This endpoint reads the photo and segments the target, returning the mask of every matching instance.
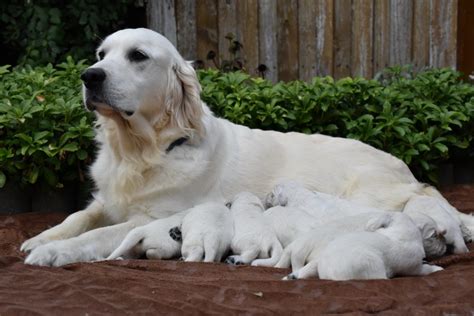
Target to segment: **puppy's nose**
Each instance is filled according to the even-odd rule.
[[[106,79],[106,75],[105,71],[101,68],[89,68],[81,74],[81,79],[86,87],[86,88],[90,89],[94,89],[100,87],[105,80]]]

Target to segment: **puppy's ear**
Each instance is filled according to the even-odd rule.
[[[200,97],[201,88],[195,72],[190,63],[182,60],[171,68],[168,78],[169,79],[166,100],[166,111],[171,117],[173,125],[174,125],[185,131],[193,130],[197,131],[200,136],[204,133],[201,120],[204,110]]]
[[[391,223],[393,218],[391,214],[384,214],[375,217],[369,220],[366,225],[365,230],[370,232],[374,232],[379,229],[383,228],[387,228]]]

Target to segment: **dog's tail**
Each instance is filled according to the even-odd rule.
[[[270,252],[271,254],[270,258],[264,259],[258,259],[254,260],[251,264],[253,266],[263,266],[272,267],[276,265],[278,263],[283,252],[283,249],[280,242],[275,238]]]
[[[120,257],[129,258],[133,258],[137,257],[137,255],[133,248],[139,244],[143,240],[144,236],[142,229],[135,229],[130,231],[122,242],[112,253],[112,254],[107,257],[106,260],[114,260]]]

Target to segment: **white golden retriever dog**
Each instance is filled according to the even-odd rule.
[[[85,105],[97,114],[96,132],[100,150],[91,170],[97,189],[97,198],[85,209],[71,215],[62,223],[24,242],[20,249],[30,253],[25,262],[29,264],[55,266],[68,263],[93,260],[109,256],[131,229],[157,219],[167,217],[206,201],[225,201],[242,191],[250,191],[263,198],[280,178],[293,178],[313,190],[333,194],[384,210],[401,211],[408,200],[421,195],[428,195],[447,203],[436,190],[418,182],[404,163],[391,155],[355,140],[297,133],[283,133],[250,129],[213,116],[207,105],[200,98],[200,86],[195,72],[165,37],[153,31],[145,29],[125,29],[112,34],[106,38],[97,50],[98,61],[83,73]],[[473,217],[459,214],[453,209],[470,229],[474,229]]]

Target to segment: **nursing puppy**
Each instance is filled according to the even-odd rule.
[[[452,247],[453,253],[458,254],[465,253],[469,251],[464,241],[463,232],[461,226],[462,224],[458,217],[454,213],[454,215],[442,204],[430,197],[418,197],[409,201],[406,205],[403,212],[408,215],[411,216],[415,214],[423,214],[432,218],[441,229],[443,231],[445,231],[444,237],[449,248]]]
[[[269,223],[266,222],[263,213],[263,206],[259,198],[251,193],[247,192],[240,192],[232,201],[230,207],[234,222],[234,235],[232,239],[231,248],[234,255],[228,257],[226,262],[233,264],[251,264],[255,266],[274,266],[278,261],[282,252],[282,247],[275,233]]]
[[[165,218],[204,202],[225,202],[246,189],[261,198],[282,178],[294,178],[311,190],[340,196],[365,205],[388,211],[401,211],[408,200],[420,196],[430,196],[437,200],[447,202],[436,190],[418,182],[408,168],[401,160],[359,141],[316,134],[284,133],[252,129],[215,117],[200,96],[201,88],[195,71],[166,38],[152,30],[142,29],[124,29],[107,36],[97,49],[97,61],[82,74],[84,103],[98,117],[95,126],[98,148],[97,157],[90,170],[97,189],[97,199],[83,210],[70,215],[64,222],[24,242],[20,250],[30,253],[25,262],[30,264],[57,265],[83,261],[90,261],[109,256],[120,244],[130,230],[157,219]],[[474,230],[474,218],[452,210],[461,217],[469,229]]]
[[[105,260],[111,260],[119,258],[138,258],[145,254],[148,259],[169,259],[179,257],[181,253],[181,242],[179,242],[170,237],[169,232],[172,228],[181,225],[182,220],[186,213],[187,212],[181,212],[177,214],[167,218],[156,220],[146,225],[138,227],[130,231],[117,249],[113,251],[111,255]]]
[[[265,207],[282,206],[297,208],[303,210],[310,215],[320,223],[332,219],[341,218],[345,216],[371,212],[377,212],[381,209],[366,206],[356,202],[352,202],[334,195],[318,192],[311,191],[298,182],[292,180],[280,181],[265,198]]]
[[[399,275],[426,275],[444,269],[438,266],[423,264],[424,252],[420,232],[411,219],[403,213],[392,213],[379,216],[369,221],[366,228],[367,232],[359,232],[346,234],[329,243],[321,253],[319,260],[314,263],[310,261],[294,276],[298,278],[305,278],[309,276],[319,274],[320,279],[341,280],[366,279],[387,279]]]
[[[279,268],[287,268],[291,266],[293,272],[288,278],[300,278],[298,273],[308,262],[313,262],[307,269],[313,275],[314,271],[317,267],[317,262],[321,257],[321,253],[328,244],[337,238],[345,234],[357,232],[365,231],[368,222],[383,215],[389,215],[393,213],[380,211],[378,212],[362,213],[357,215],[349,216],[343,218],[333,219],[316,226],[313,230],[303,234],[297,238],[285,248],[279,261],[275,266]],[[424,250],[422,255],[433,256],[437,256],[440,250],[443,246],[443,240],[440,240],[441,245],[424,249],[430,251],[429,255]],[[304,270],[302,276],[305,277]]]
[[[283,247],[284,248],[287,246],[299,236],[315,228],[319,222],[313,217],[306,212],[298,208],[290,207],[276,206],[268,209],[263,213],[266,220],[271,226],[276,234],[278,239]]]
[[[184,261],[195,262],[213,262],[215,261],[220,262],[222,258],[229,250],[234,230],[232,217],[229,210],[224,204],[209,202],[191,208],[188,213],[184,218],[180,229],[175,228],[170,231],[172,237],[179,241],[179,237],[181,234],[182,242],[181,252]]]

